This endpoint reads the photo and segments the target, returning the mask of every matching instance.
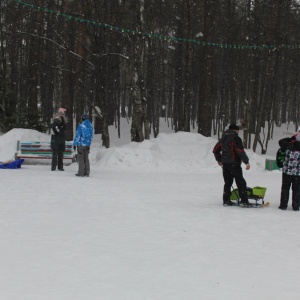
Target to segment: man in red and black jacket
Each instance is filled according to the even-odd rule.
[[[245,206],[249,206],[249,203],[247,195],[247,185],[245,180],[243,176],[241,165],[242,161],[246,166],[246,170],[250,170],[249,158],[245,152],[241,138],[238,135],[239,131],[239,127],[235,124],[231,124],[227,130],[223,133],[222,137],[219,141],[215,146],[213,150],[214,156],[218,163],[223,169],[224,186],[223,197],[223,205],[228,206],[232,206],[236,204],[230,200],[231,192],[231,188],[234,180],[235,180],[239,193],[241,200],[241,204]]]

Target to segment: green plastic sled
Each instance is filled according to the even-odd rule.
[[[247,194],[248,198],[257,200],[259,199],[263,199],[265,195],[267,188],[265,187],[256,186],[252,188],[247,187]],[[240,198],[239,194],[238,189],[233,189],[231,192],[230,200],[231,200],[235,201],[240,199]]]

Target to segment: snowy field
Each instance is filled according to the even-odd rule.
[[[249,172],[243,168],[248,186],[267,186],[265,201],[270,201],[270,207],[258,208],[222,207],[223,178],[220,167],[216,163],[211,151],[217,139],[204,137],[195,133],[171,133],[171,129],[165,127],[157,139],[152,139],[139,144],[129,142],[129,128],[122,127],[122,139],[116,139],[117,129],[110,127],[113,148],[105,149],[100,146],[101,136],[95,136],[91,151],[91,173],[89,178],[78,178],[74,176],[78,167],[75,163],[65,168],[65,172],[51,172],[49,165],[24,165],[18,170],[0,170],[1,189],[0,232],[0,299],[7,300],[251,300],[298,300],[300,292],[300,241],[299,237],[300,215],[289,207],[286,211],[278,210],[281,182],[281,171],[264,171],[265,157],[247,150],[251,166]],[[15,129],[0,137],[0,162],[13,158],[17,140],[49,140],[49,136],[31,130]],[[283,127],[276,130],[276,138],[271,142],[267,157],[272,157],[276,153],[279,138],[291,135],[294,131]]]

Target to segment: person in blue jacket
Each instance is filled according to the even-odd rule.
[[[81,118],[82,121],[77,128],[76,134],[74,138],[73,145],[75,152],[77,147],[77,158],[79,167],[78,172],[78,173],[74,175],[81,177],[85,177],[83,176],[89,177],[90,172],[89,153],[90,147],[93,137],[93,128],[91,123],[87,114],[83,114]]]

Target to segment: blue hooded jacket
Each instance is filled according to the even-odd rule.
[[[74,138],[73,146],[85,146],[90,147],[92,141],[93,135],[93,128],[91,122],[87,119],[86,119],[78,126],[75,137]]]

